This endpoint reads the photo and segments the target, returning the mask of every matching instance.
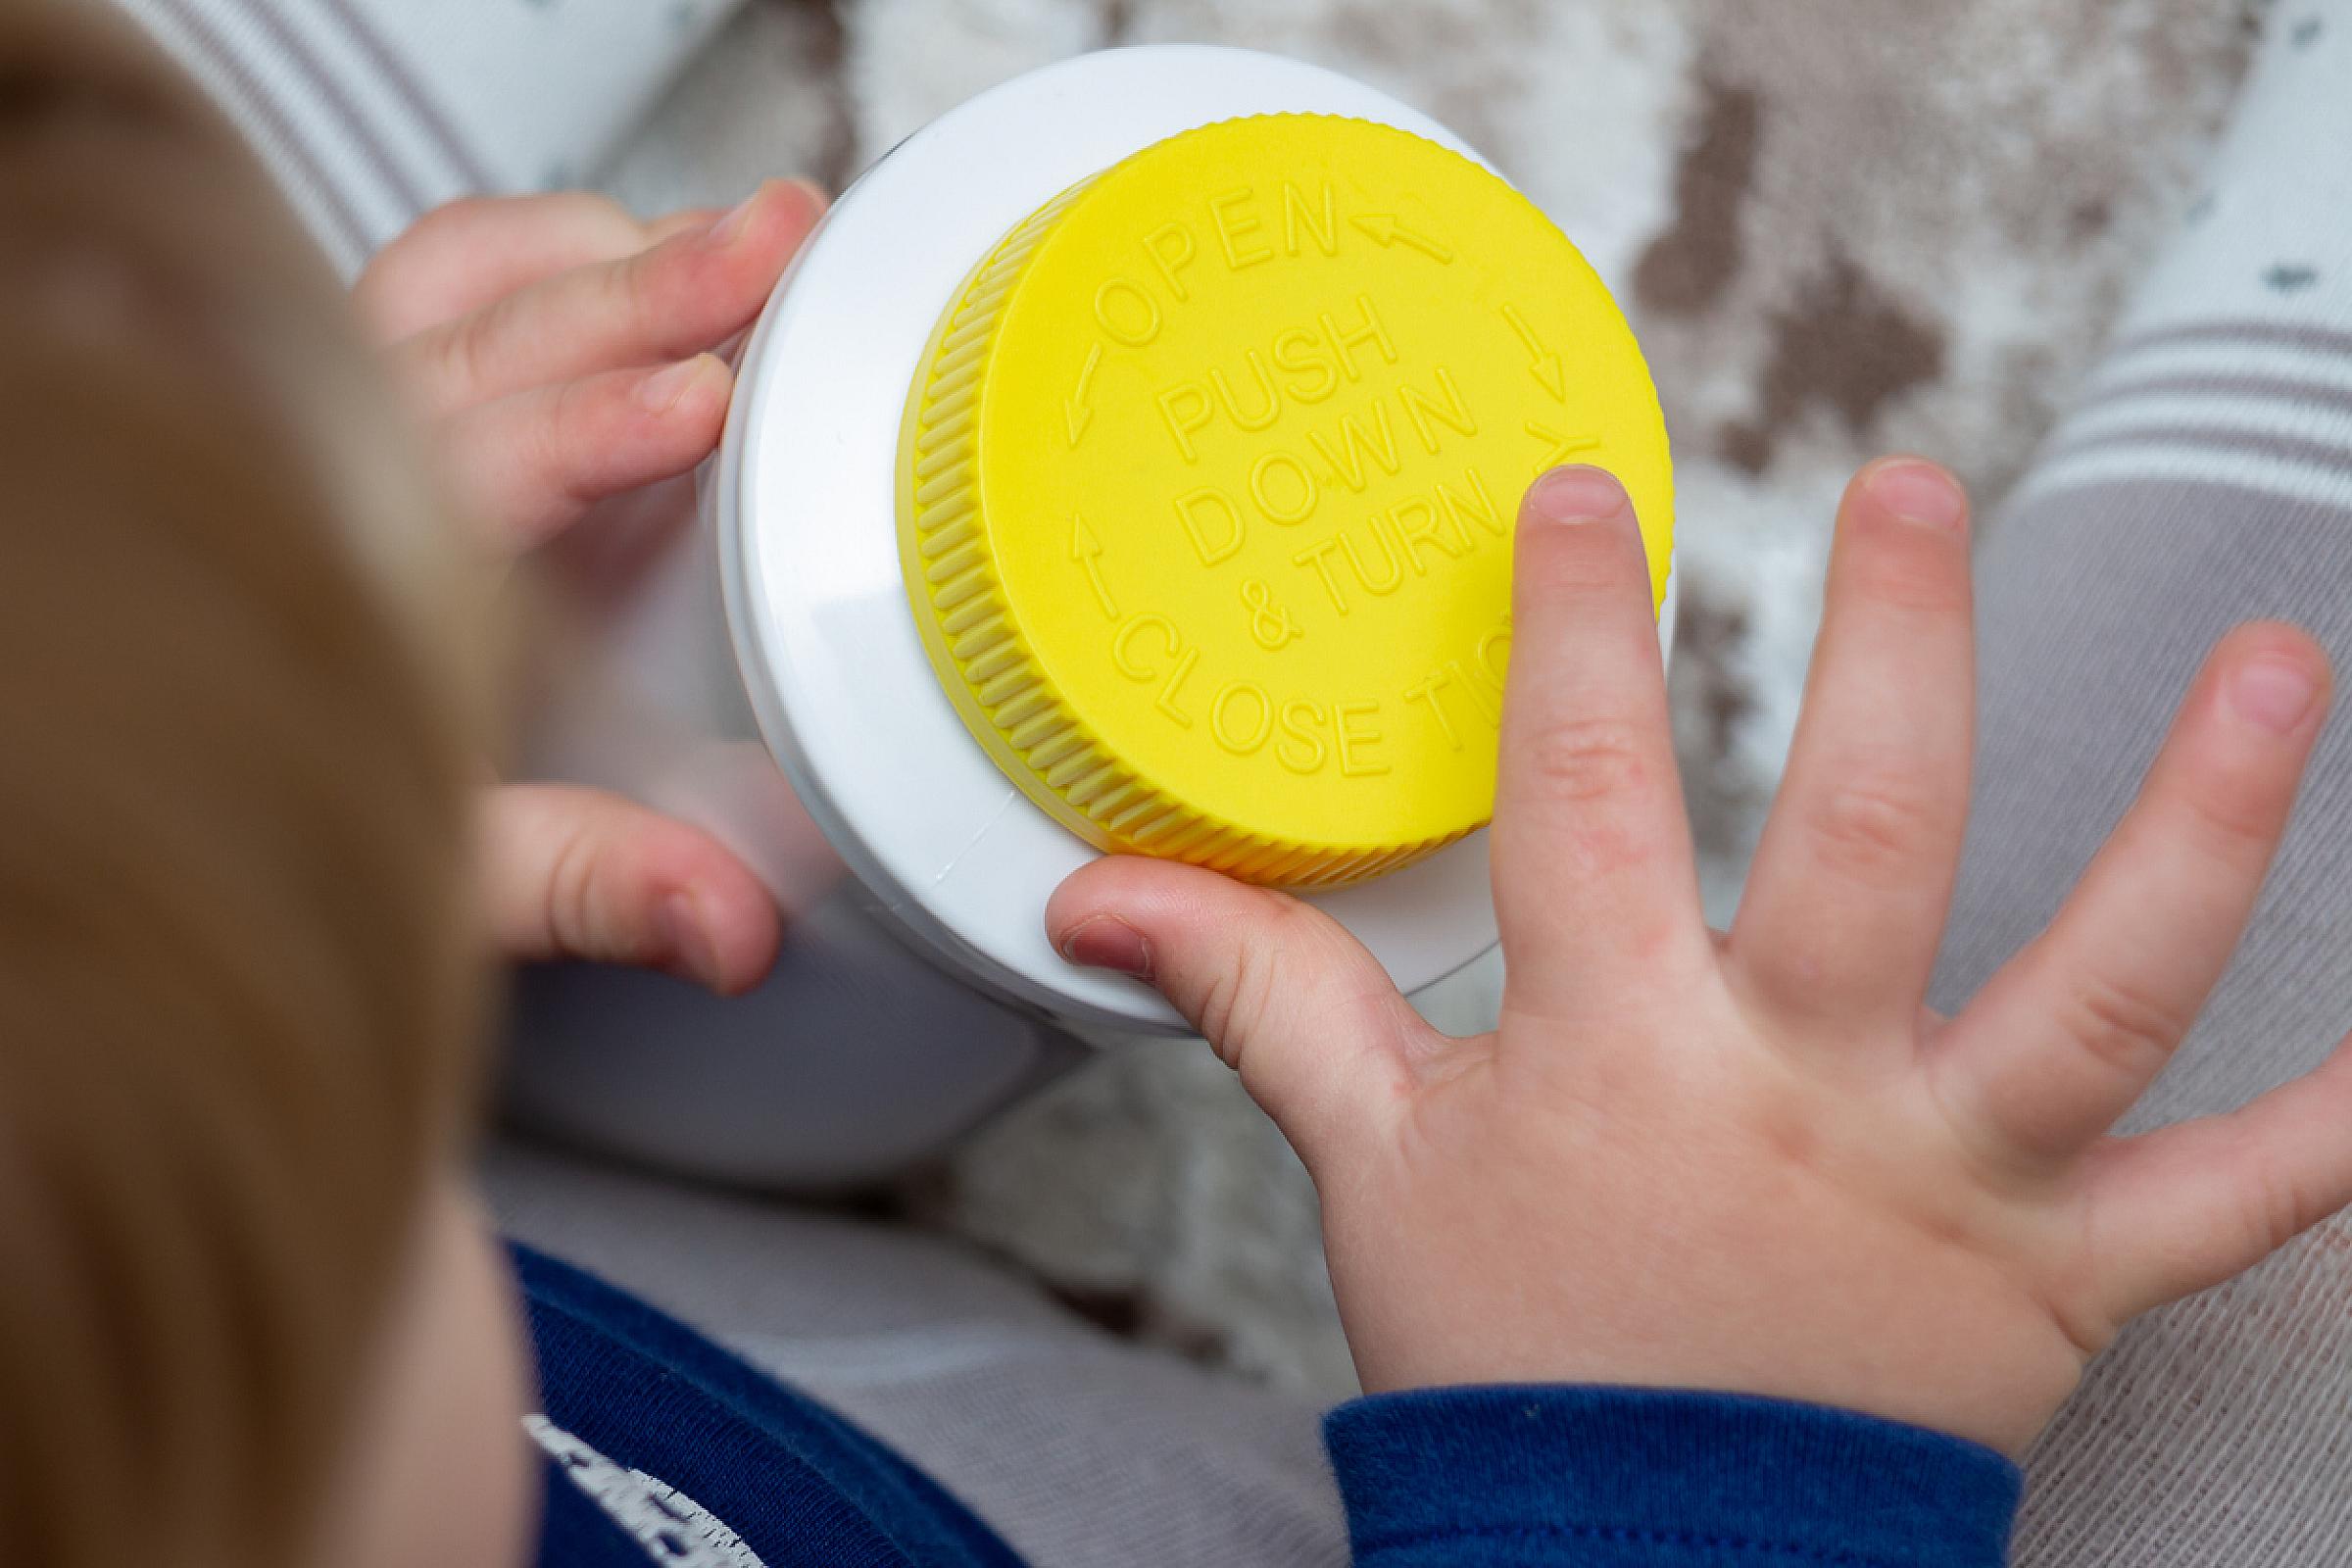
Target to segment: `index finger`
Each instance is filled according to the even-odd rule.
[[[422,406],[441,417],[512,394],[603,372],[667,363],[715,349],[755,320],[793,255],[818,219],[823,200],[810,186],[774,180],[717,223],[699,232],[681,233],[613,261],[564,270],[503,296],[481,309],[409,338],[395,350],[395,364]]]
[[[353,302],[378,342],[392,343],[471,313],[519,288],[569,269],[622,259],[676,231],[646,224],[612,198],[589,192],[568,191],[513,197],[466,197],[432,210],[375,254],[353,286]]]
[[[1615,477],[1595,467],[1566,467],[1540,477],[1523,503],[1517,535],[1512,642],[1505,690],[1495,816],[1491,837],[1494,889],[1506,962],[1506,1006],[1555,1016],[1589,1004],[1596,989],[1638,963],[1647,970],[1712,961],[1672,744],[1650,573],[1630,499]]]

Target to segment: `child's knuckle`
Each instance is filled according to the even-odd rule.
[[[1902,536],[1873,542],[1854,566],[1854,586],[1870,602],[1909,618],[1947,618],[1967,615],[1970,608],[1970,582],[1964,560],[1939,547],[1942,542],[1918,538],[1912,525],[1904,524]]]
[[[614,266],[615,316],[629,323],[631,332],[662,357],[675,357],[702,345],[693,340],[692,324],[700,314],[698,303],[723,291],[707,254],[689,238],[656,246]]]
[[[546,931],[559,947],[579,943],[594,927],[597,908],[602,858],[595,836],[576,823],[564,829],[556,846],[544,886],[543,921]]]
[[[457,318],[435,333],[432,341],[433,382],[458,398],[464,396],[466,389],[488,382],[494,375],[502,342],[506,341],[513,317],[511,296]]]
[[[2280,819],[2275,792],[2265,790],[2243,774],[2230,770],[2212,770],[2192,778],[2182,793],[2196,843],[2213,858],[2234,866],[2252,857],[2267,857]]]
[[[2245,1254],[2265,1257],[2284,1248],[2324,1218],[2326,1211],[2311,1184],[2278,1158],[2256,1158],[2245,1186],[2241,1223]]]
[[[2183,1024],[2177,1007],[2135,978],[2089,971],[2076,978],[2061,1014],[2061,1025],[2083,1053],[2114,1075],[2131,1083],[2152,1078],[2171,1055]]]
[[[1648,789],[1652,783],[1647,754],[1635,724],[1611,716],[1561,719],[1541,728],[1531,739],[1527,760],[1530,772],[1548,797],[1571,804],[1595,805],[1637,798]]]
[[[583,469],[589,455],[602,450],[601,430],[605,404],[603,390],[588,382],[569,380],[551,390],[541,411],[524,424],[516,437],[517,466],[536,489],[559,497],[577,498],[585,494]]]
[[[1937,805],[1919,785],[1889,774],[1856,770],[1815,794],[1802,819],[1817,858],[1831,872],[1844,880],[1876,889],[1893,889],[1917,879],[1922,851],[1935,842],[1938,824]]]

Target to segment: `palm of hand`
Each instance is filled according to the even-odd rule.
[[[1541,1018],[1511,1017],[1495,1035],[1462,1044],[1442,1075],[1400,1107],[1373,1180],[1328,1209],[1330,1262],[1342,1298],[1382,1301],[1348,1322],[1367,1390],[1481,1382],[1560,1381],[1729,1389],[1874,1411],[2020,1451],[2040,1424],[2018,1413],[2054,1409],[2113,1332],[2121,1303],[2103,1298],[2093,1258],[2094,1204],[2076,1173],[1995,1167],[1958,1133],[1915,1059],[1921,1041],[1848,1042],[1849,1057],[1822,1060],[1806,1042],[1778,1039],[1722,991],[1616,1037],[1570,1041]],[[1353,1273],[1391,1270],[1400,1238],[1419,1239],[1413,1293],[1356,1292]]]

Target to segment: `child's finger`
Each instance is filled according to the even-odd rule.
[[[2090,1199],[2109,1314],[2117,1322],[2221,1283],[2252,1267],[2300,1234],[2352,1206],[2352,1040],[2312,1072],[2229,1114],[2205,1118],[2112,1144],[2095,1179]]]
[[[353,300],[379,342],[391,343],[460,318],[510,293],[564,270],[634,255],[665,235],[606,196],[577,191],[504,198],[468,197],[433,210],[376,254],[354,286]]]
[[[1129,857],[1107,857],[1078,870],[1057,889],[1047,906],[1047,931],[1057,950],[1072,962],[1128,973],[1154,986],[1239,1074],[1245,1087],[1304,1154],[1379,1112],[1383,1095],[1394,1095],[1411,1059],[1438,1047],[1441,1039],[1410,1007],[1381,965],[1351,935],[1322,911],[1286,894],[1239,883],[1200,867]]]
[[[481,827],[483,898],[499,952],[514,962],[568,958],[659,969],[728,995],[747,990],[765,975],[780,941],[780,917],[766,889],[741,860],[710,835],[617,796],[570,786],[516,783],[488,791]]]
[[[656,369],[617,371],[510,396],[466,412],[446,423],[437,446],[460,497],[492,525],[501,546],[519,553],[567,528],[599,501],[688,472],[713,450],[721,434],[733,378],[727,366],[711,355]]]
[[[1832,1017],[1867,1026],[1910,1021],[1924,997],[1951,894],[1966,817],[1973,723],[1973,642],[1965,495],[1951,475],[1925,460],[1897,458],[1867,466],[1845,492],[1830,565],[1825,612],[1786,777],[1769,818],[1731,932],[1731,952],[1751,988],[1801,1019]]]
[[[398,367],[424,408],[442,416],[486,401],[606,370],[662,363],[712,350],[751,323],[760,311],[796,249],[816,220],[823,201],[809,186],[774,180],[717,222],[617,260],[560,272],[402,343],[397,351]]]
[[[1616,478],[1597,468],[1569,466],[1540,477],[1522,504],[1517,535],[1511,638],[1491,857],[1512,1007],[1556,1016],[1595,991],[1655,982],[1658,960],[1712,963],[1672,746],[1649,569],[1630,500]]]
[[[717,207],[692,207],[679,210],[653,220],[647,224],[649,241],[656,243],[683,234],[699,232],[711,226],[727,214],[728,209]]]
[[[1969,1130],[2029,1162],[2071,1158],[2104,1133],[2144,1092],[2189,1028],[2236,946],[2291,809],[2306,760],[2325,716],[2329,681],[2326,656],[2307,635],[2292,627],[2256,624],[2231,633],[2208,662],[2132,806],[2045,933],[2008,964],[1947,1029],[1929,1060],[1944,1102]]]

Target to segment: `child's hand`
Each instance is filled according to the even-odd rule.
[[[425,417],[460,501],[492,529],[495,548],[520,554],[576,528],[567,544],[594,554],[572,565],[625,569],[630,549],[683,516],[682,481],[717,445],[731,390],[729,367],[712,353],[751,324],[823,207],[810,187],[775,181],[731,213],[688,211],[647,225],[601,197],[578,194],[463,202],[430,215],[377,257],[356,288],[356,301]],[[728,992],[753,985],[771,964],[780,930],[773,901],[750,869],[709,835],[607,793],[521,782],[491,790],[484,817],[486,903],[498,941],[512,958],[569,956],[661,967]]]
[[[2236,1113],[2127,1140],[2105,1135],[2163,1066],[2230,956],[2284,824],[2328,700],[2328,669],[2309,637],[2278,625],[2241,628],[2214,655],[2134,806],[2053,926],[1949,1022],[1922,1007],[1962,842],[1972,727],[1972,656],[1965,501],[1941,469],[1898,459],[1866,469],[1844,502],[1804,720],[1734,930],[1714,937],[1700,919],[1640,540],[1621,489],[1595,469],[1542,479],[1523,510],[1493,866],[1508,971],[1500,1030],[1466,1042],[1436,1036],[1341,927],[1300,902],[1180,865],[1111,858],[1078,872],[1052,901],[1049,929],[1073,960],[1146,973],[1210,1040],[1302,1153],[1323,1198],[1331,1273],[1366,1387],[1554,1380],[1699,1388],[1815,1400],[1927,1425],[2019,1453],[2129,1317],[2240,1272],[2352,1199],[2352,1053]]]

